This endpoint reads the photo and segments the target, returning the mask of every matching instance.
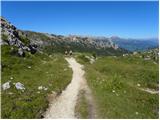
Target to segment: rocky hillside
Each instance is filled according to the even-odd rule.
[[[141,57],[145,59],[143,60],[152,60],[156,62],[157,63],[159,63],[159,48],[158,47],[156,48],[150,49],[146,51],[142,52],[138,52],[138,55],[143,56]]]
[[[18,49],[18,54],[23,57],[26,51],[29,52],[34,53],[38,50],[42,51],[46,51],[50,53],[57,52],[63,52],[63,54],[65,50],[70,50],[77,52],[94,52],[98,54],[111,55],[119,55],[128,51],[125,50],[120,48],[109,39],[104,37],[85,37],[73,35],[67,36],[57,35],[45,33],[41,33],[37,32],[29,31],[18,30],[15,26],[8,22],[3,18],[1,18],[2,24],[1,22],[2,30],[2,40],[1,44],[5,44],[13,46],[16,46]]]
[[[25,52],[29,52],[33,54],[38,50],[36,48],[38,47],[34,44],[31,44],[29,39],[28,39],[20,34],[16,27],[10,23],[8,22],[3,18],[1,18],[1,29],[2,37],[1,35],[2,40],[1,41],[1,45],[7,45],[12,46],[11,49],[17,51],[17,54],[20,56],[25,56]]]

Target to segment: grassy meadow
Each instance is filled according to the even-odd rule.
[[[64,59],[63,55],[59,54],[55,54],[49,55],[42,53],[38,53],[38,52],[34,55],[28,53],[27,52],[26,57],[19,57],[14,54],[15,52],[11,48],[11,46],[7,46],[3,45],[2,47],[1,45],[2,54],[1,52],[2,58],[2,78],[1,82],[2,86],[5,82],[11,81],[10,83],[11,87],[10,88],[6,90],[2,90],[1,95],[2,98],[1,107],[2,118],[15,118],[13,119],[20,118],[41,118],[42,113],[45,111],[48,106],[49,101],[48,100],[48,95],[52,93],[53,92],[60,93],[70,82],[72,75],[72,70],[68,67],[68,63]],[[14,85],[14,84],[18,82],[19,82],[23,84],[25,88],[24,92],[21,90],[17,90]],[[39,89],[37,88],[42,87],[47,88],[45,89]]]
[[[158,68],[158,64],[155,64],[153,60],[146,61],[140,57],[134,56],[117,57],[113,56],[108,57],[106,56],[102,56],[97,58],[94,63],[91,64],[89,59],[85,56],[91,57],[91,55],[87,54],[78,54],[77,56],[76,54],[77,62],[78,61],[82,64],[84,64],[86,73],[85,75],[89,86],[91,89],[95,98],[97,109],[98,118],[134,118],[157,118],[158,120],[159,103],[158,94],[151,94],[147,92],[143,91],[142,91],[138,88],[147,88],[151,89],[158,90],[158,85],[159,79],[158,75],[159,73]]]

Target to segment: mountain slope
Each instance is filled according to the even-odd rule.
[[[12,46],[12,50],[17,51],[17,55],[22,56],[24,57],[26,52],[30,52],[32,54],[36,53],[37,49],[36,50],[37,46],[35,44],[31,44],[29,39],[28,38],[23,36],[20,34],[19,33],[16,27],[3,18],[1,16],[1,36],[2,34],[1,40],[2,38],[1,43],[1,45],[7,45]]]
[[[69,67],[63,55],[59,54],[49,55],[46,53],[39,52],[37,48],[33,50],[33,43],[23,35],[11,24],[4,20],[1,25],[2,30],[1,53],[1,96],[2,100],[1,101],[1,117],[7,119],[26,118],[43,118],[42,114],[45,112],[47,107],[48,107],[50,95],[52,93],[58,94],[65,89],[68,84],[70,83],[72,75],[72,71]]]
[[[96,52],[97,54],[110,55],[118,55],[127,52],[126,50],[119,48],[113,42],[106,38],[101,39],[103,38],[91,37],[85,37],[73,35],[71,36],[65,36],[50,34],[45,33],[41,33],[29,31],[23,31],[23,32],[27,37],[27,38],[31,40],[31,42],[35,43],[42,48],[48,51],[53,52],[63,52],[70,49],[77,52]]]
[[[157,47],[159,43],[158,44],[158,39],[154,38],[150,39],[125,39],[117,37],[111,37],[110,39],[116,44],[120,47],[130,51],[144,51],[150,48],[152,48]]]
[[[3,18],[1,18],[2,24],[2,40],[1,44],[6,44],[15,46],[18,48],[18,52],[21,53],[25,54],[26,50],[28,52],[34,53],[38,50],[39,50],[51,53],[56,52],[63,52],[63,54],[65,50],[71,50],[75,52],[94,52],[98,54],[109,55],[120,55],[123,53],[128,52],[125,50],[120,48],[115,44],[107,38],[93,37],[85,37],[73,35],[72,36],[68,36],[56,35],[52,34],[35,32],[31,31],[27,31],[19,30],[14,26],[8,22]]]

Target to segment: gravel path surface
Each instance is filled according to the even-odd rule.
[[[66,58],[66,59],[70,65],[71,69],[72,67],[73,74],[71,83],[67,86],[67,87],[62,93],[59,97],[56,98],[56,100],[52,101],[50,104],[48,109],[45,114],[44,118],[75,118],[75,113],[74,115],[75,107],[76,103],[78,94],[80,89],[84,83],[84,73],[83,66],[76,62],[77,61],[73,58]]]

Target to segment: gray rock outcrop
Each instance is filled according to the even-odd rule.
[[[24,57],[25,55],[26,50],[27,52],[31,52],[33,54],[37,51],[36,46],[37,45],[32,44],[34,45],[28,44],[30,45],[26,45],[21,39],[19,33],[20,35],[20,33],[15,26],[8,22],[3,18],[1,16],[1,31],[2,35],[1,33],[2,36],[1,45],[8,44],[6,45],[14,46],[18,48],[17,54],[20,56]]]

